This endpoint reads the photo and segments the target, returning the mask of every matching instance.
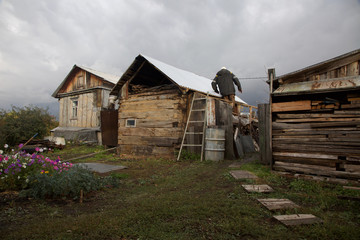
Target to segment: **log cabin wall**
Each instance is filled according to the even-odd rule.
[[[60,98],[59,101],[60,105],[59,126],[62,127],[75,127],[92,128],[100,126],[100,113],[101,109],[107,106],[109,94],[110,90],[100,89],[94,89],[93,91],[85,93],[77,94]]]
[[[280,171],[294,172],[309,175],[315,175],[325,177],[338,178],[359,181],[360,177],[360,90],[356,81],[359,81],[359,53],[349,58],[337,60],[307,71],[301,72],[278,79],[276,88],[272,96],[272,146],[273,168]],[[291,84],[301,83],[292,87],[304,86],[303,82],[310,82],[314,88],[308,91],[291,91]],[[323,81],[324,89],[320,89],[322,82],[316,81],[329,79],[328,83]],[[284,95],[284,89],[288,89],[289,93]]]
[[[122,154],[133,154],[138,156],[153,157],[159,156],[172,159],[175,157],[174,149],[180,145],[183,132],[186,121],[188,99],[187,95],[182,94],[178,89],[172,89],[152,91],[147,91],[140,93],[131,94],[120,101],[120,106],[118,110],[119,116],[119,128],[118,136],[119,152]]]
[[[86,71],[80,68],[76,68],[67,78],[67,80],[58,93],[60,106],[59,123],[59,127],[73,127],[92,128],[100,126],[100,112],[102,108],[108,107],[109,95],[112,85],[108,83],[101,78]]]

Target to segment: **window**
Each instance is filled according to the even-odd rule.
[[[84,79],[82,75],[81,75],[77,77],[77,85],[76,83],[77,87],[78,88],[83,88],[84,86]]]
[[[136,119],[127,119],[126,122],[126,127],[136,127]]]
[[[78,99],[72,99],[72,118],[77,118],[78,112]]]

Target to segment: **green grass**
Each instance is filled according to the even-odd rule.
[[[150,158],[146,160],[126,161],[118,159],[119,163],[129,168],[110,174],[121,180],[121,187],[87,195],[83,204],[74,201],[50,200],[45,201],[13,199],[5,201],[1,197],[0,230],[2,239],[360,239],[360,202],[337,199],[338,195],[360,196],[355,190],[345,190],[339,185],[287,178],[273,173],[266,167],[255,163],[243,165],[241,169],[248,170],[261,177],[254,183],[266,183],[272,186],[276,192],[269,194],[249,194],[242,189],[241,184],[248,181],[236,180],[229,174],[230,161],[224,161],[219,163],[191,161],[176,162]],[[304,226],[286,227],[274,220],[271,216],[283,213],[311,213],[321,218],[325,223]],[[255,200],[260,197],[274,197],[289,198],[302,207],[296,210],[288,210],[284,212],[270,212]]]

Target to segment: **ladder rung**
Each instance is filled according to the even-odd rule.
[[[204,121],[189,121],[189,123],[204,123]]]
[[[207,99],[205,98],[195,98],[194,101],[205,100]]]
[[[196,147],[194,146],[201,147],[202,147],[202,144],[183,144],[183,146],[193,146]]]
[[[193,109],[192,111],[198,112],[199,111],[205,111],[207,109]]]
[[[201,135],[205,133],[201,132],[186,132],[186,134],[201,134]]]

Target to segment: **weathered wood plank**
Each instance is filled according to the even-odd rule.
[[[299,208],[299,206],[290,200],[288,199],[282,199],[268,198],[266,199],[257,199],[260,203],[270,211],[282,209],[288,209]]]
[[[304,144],[299,144],[293,143],[289,144],[289,143],[285,144],[285,143],[282,144],[274,143],[273,150],[279,152],[297,152],[302,153],[306,152],[313,153],[326,153],[336,155],[345,156],[356,155],[360,155],[359,150],[359,146],[355,146],[335,145],[326,145]],[[359,142],[355,144],[359,145]]]
[[[355,128],[342,128],[330,130],[327,130],[323,128],[319,129],[311,129],[313,130],[305,129],[294,129],[274,130],[273,133],[273,137],[278,136],[294,136],[301,135],[299,136],[310,135],[344,135],[348,136],[350,134],[360,134],[360,131]]]
[[[294,111],[307,110],[311,110],[311,101],[309,100],[304,100],[302,101],[283,102],[276,103],[272,103],[271,110],[272,108],[272,112],[277,112]]]
[[[281,215],[275,216],[273,217],[282,223],[287,226],[299,225],[308,224],[320,223],[323,221],[311,214],[295,214],[293,215]]]
[[[348,118],[355,117],[360,117],[357,115],[360,115],[360,111],[353,111],[349,112],[343,111],[335,111],[334,114],[324,113],[308,113],[294,114],[296,113],[290,114],[286,114],[282,113],[276,114],[277,117],[283,119],[297,119],[316,118],[345,118],[350,117]]]
[[[257,177],[257,176],[247,171],[239,170],[234,170],[229,172],[231,173],[230,174],[236,179],[256,179]]]
[[[343,178],[354,179],[359,179],[360,177],[360,172],[355,172],[337,171],[331,168],[322,166],[311,165],[292,163],[288,163],[277,161],[276,161],[274,165],[274,169],[276,170],[283,171],[289,171],[302,173],[309,174],[313,174],[321,176],[326,176]]]
[[[326,123],[333,122],[360,122],[360,118],[333,118],[329,117],[327,118],[307,118],[283,119],[279,119],[275,120],[275,122],[286,123],[299,123],[316,122],[328,122]]]
[[[252,192],[265,193],[269,193],[274,191],[270,186],[265,184],[257,185],[247,185],[245,184],[241,186],[248,192]]]

